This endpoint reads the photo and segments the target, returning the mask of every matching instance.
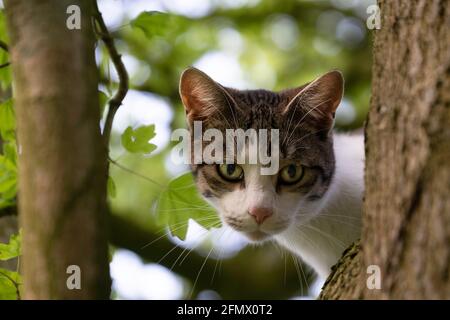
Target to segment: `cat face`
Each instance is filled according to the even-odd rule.
[[[260,163],[205,163],[190,165],[199,191],[217,210],[222,220],[231,227],[247,236],[251,241],[262,241],[305,222],[314,217],[329,186],[333,176],[335,163],[332,142],[331,130],[335,111],[341,99],[343,91],[343,80],[340,72],[334,71],[328,73],[308,84],[280,92],[272,92],[264,90],[250,90],[242,91],[224,87],[214,81],[202,72],[194,68],[189,68],[182,75],[180,83],[180,94],[185,108],[188,125],[192,131],[194,121],[201,121],[203,130],[214,128],[225,134],[227,129],[279,129],[279,143],[278,147],[279,169],[274,175],[262,175]],[[236,147],[236,153],[253,151],[252,141],[246,141],[244,148],[240,150]]]

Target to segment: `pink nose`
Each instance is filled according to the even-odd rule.
[[[249,214],[254,217],[256,221],[258,224],[262,224],[264,221],[265,220],[273,214],[273,213],[272,209],[259,207],[253,207],[249,209]]]

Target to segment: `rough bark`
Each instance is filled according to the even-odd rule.
[[[341,258],[336,265],[332,267],[332,272],[324,284],[322,290],[318,299],[325,300],[348,299],[355,299],[361,296],[362,287],[358,284],[365,281],[362,277],[363,275],[361,267],[361,247],[359,243],[352,244],[349,248],[345,250]]]
[[[366,132],[366,166],[365,179],[366,185],[363,223],[362,250],[354,259],[360,259],[362,268],[355,270],[356,263],[348,263],[345,271],[341,272],[343,277],[353,273],[358,281],[352,280],[353,286],[343,287],[336,296],[336,290],[326,287],[324,292],[333,292],[332,296],[322,295],[322,297],[392,299],[450,299],[450,83],[450,2],[446,0],[396,1],[378,1],[381,8],[382,23],[381,30],[375,32],[372,98]],[[377,265],[381,268],[382,286],[381,290],[368,290],[366,286],[366,270],[369,265]],[[332,286],[342,282],[328,282]]]
[[[19,197],[20,225],[24,232],[22,267],[24,282],[24,298],[29,299],[67,299],[108,298],[110,289],[106,233],[106,155],[99,127],[99,109],[97,89],[98,80],[94,56],[95,41],[90,17],[92,0],[5,0],[7,23],[11,41],[10,48],[14,82],[18,140],[20,144],[19,167]],[[80,30],[69,30],[66,26],[68,5],[78,5],[82,13]],[[69,290],[65,284],[69,276],[66,272],[69,265],[78,265],[81,269],[81,290]]]

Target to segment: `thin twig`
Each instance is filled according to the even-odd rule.
[[[143,179],[149,182],[162,188],[165,186],[163,186],[154,180],[146,176],[132,170],[114,160],[108,156],[108,161],[110,162],[119,168],[125,171]]]
[[[108,147],[109,143],[113,120],[116,112],[120,106],[128,91],[128,74],[120,55],[115,47],[114,40],[108,30],[100,12],[96,1],[94,1],[94,16],[99,28],[96,32],[104,43],[109,53],[111,60],[113,63],[119,77],[119,87],[116,93],[109,102],[109,109],[106,117],[103,135],[106,146]]]
[[[0,48],[7,52],[9,52],[9,48],[7,44],[4,41],[0,40]],[[6,67],[7,67],[11,64],[8,60],[8,62],[6,62],[2,64],[0,64],[0,69]]]
[[[8,45],[4,42],[5,41],[0,40],[0,48],[7,52],[9,51]]]

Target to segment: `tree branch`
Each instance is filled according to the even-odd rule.
[[[12,63],[8,62],[4,62],[6,63],[0,64],[0,69],[3,68],[7,67]]]
[[[318,299],[325,300],[348,299],[355,299],[362,298],[362,287],[361,283],[365,284],[365,279],[362,278],[361,255],[361,246],[359,241],[350,246],[344,251],[340,260],[332,267],[332,271],[324,284]]]
[[[100,12],[96,1],[94,1],[94,17],[99,29],[95,28],[96,32],[104,43],[109,53],[111,59],[116,69],[119,79],[119,87],[115,95],[109,102],[109,108],[106,119],[103,134],[106,146],[108,146],[114,117],[116,113],[127,93],[129,84],[128,74],[120,55],[115,47],[114,40],[108,30]],[[95,22],[93,26],[96,26]]]

